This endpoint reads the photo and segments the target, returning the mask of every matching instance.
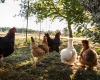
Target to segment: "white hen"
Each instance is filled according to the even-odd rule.
[[[77,53],[73,45],[73,40],[74,39],[70,38],[68,40],[68,47],[64,49],[61,50],[60,56],[61,62],[69,65],[72,65],[76,62],[77,58]]]

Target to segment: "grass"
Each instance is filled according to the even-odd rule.
[[[41,64],[39,61],[36,65],[36,67],[31,66],[33,65],[33,57],[30,52],[30,45],[25,43],[24,42],[25,38],[24,40],[20,39],[16,39],[15,44],[16,46],[15,50],[13,54],[5,58],[2,64],[0,64],[0,80],[99,80],[100,78],[100,68],[99,68],[95,71],[90,71],[84,70],[86,71],[82,70],[78,69],[80,68],[68,67],[64,64],[60,62],[60,54],[55,52],[49,53],[46,54],[43,60],[41,60]],[[62,45],[60,46],[60,50],[66,47],[67,43],[66,41],[62,41]],[[80,46],[75,46],[75,47],[78,51],[80,50]],[[76,70],[74,73],[74,69]]]

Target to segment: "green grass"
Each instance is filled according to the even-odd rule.
[[[33,56],[31,54],[30,49],[30,45],[25,43],[24,44],[24,40],[17,39],[15,42],[16,47],[14,53],[11,55],[5,58],[4,59],[2,64],[0,64],[0,80],[99,80],[100,78],[100,68],[98,68],[98,70],[91,72],[84,70],[86,71],[79,71],[77,67],[77,69],[76,72],[73,72],[73,68],[69,67],[64,64],[60,62],[60,54],[55,52],[49,53],[46,54],[43,60],[41,60],[41,64],[39,61],[36,65],[36,67],[31,66],[33,65]],[[64,48],[65,46],[66,48],[66,43],[64,46],[63,43],[60,47],[60,50]],[[74,46],[79,50],[80,50],[79,47],[81,46]]]

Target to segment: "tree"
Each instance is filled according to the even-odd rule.
[[[81,5],[87,10],[91,13],[92,17],[92,20],[97,23],[96,24],[95,26],[98,30],[98,35],[96,39],[93,41],[96,42],[100,43],[100,36],[99,38],[100,34],[100,0],[78,0]]]
[[[100,25],[100,0],[78,0],[80,4],[92,14],[93,18],[92,19],[97,23]]]
[[[38,22],[40,22],[42,20],[46,19],[48,17],[53,21],[55,19],[59,19],[61,22],[61,20],[65,20],[67,22],[65,23],[69,25],[67,26],[69,31],[69,37],[73,37],[72,32],[71,25],[74,24],[74,25],[78,24],[82,24],[88,21],[89,20],[88,13],[88,12],[84,10],[82,6],[79,4],[78,0],[37,0],[36,2],[30,3],[29,12],[30,16],[32,14],[36,15]],[[26,16],[25,9],[26,11],[26,6],[28,6],[22,3],[21,6],[22,6],[22,10],[21,11],[22,15]]]
[[[24,8],[24,10],[23,11],[22,14],[19,15],[24,16],[27,19],[27,27],[26,27],[26,43],[27,43],[28,16],[29,17],[29,0],[28,1],[27,0],[24,0],[24,1],[22,0],[22,2],[24,5],[22,5],[20,4],[21,8]],[[24,15],[25,12],[25,15]],[[21,11],[20,11],[21,12]]]

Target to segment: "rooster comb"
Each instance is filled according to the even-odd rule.
[[[12,28],[17,29],[15,27]]]

